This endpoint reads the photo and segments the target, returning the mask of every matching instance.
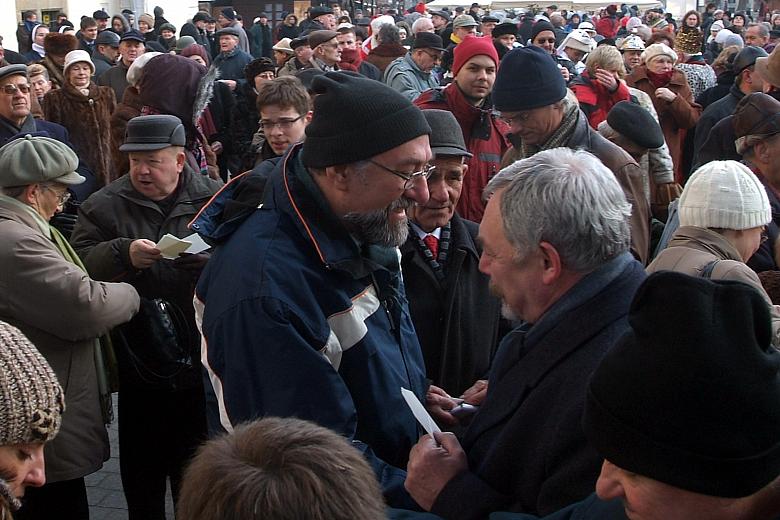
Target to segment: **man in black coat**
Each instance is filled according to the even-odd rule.
[[[449,394],[459,396],[477,380],[485,378],[497,346],[501,301],[489,292],[489,278],[478,270],[481,249],[476,242],[478,224],[460,218],[455,211],[468,167],[464,160],[469,157],[457,120],[451,112],[440,110],[423,110],[431,130],[430,143],[436,169],[428,180],[430,197],[427,203],[409,209],[410,229],[409,237],[401,248],[403,273],[412,319],[422,348],[428,379]]]
[[[645,277],[642,265],[631,257],[629,222],[631,210],[615,176],[594,156],[586,151],[558,148],[541,152],[512,164],[491,180],[485,191],[492,193],[480,226],[479,237],[483,250],[479,269],[490,276],[491,290],[502,298],[504,315],[524,322],[503,338],[492,364],[486,393],[466,399],[480,407],[460,441],[450,434],[425,435],[411,451],[405,487],[421,507],[447,519],[483,518],[495,510],[547,515],[592,493],[603,460],[587,441],[581,422],[589,377],[618,338],[628,329],[627,316],[631,299]],[[428,408],[435,417],[444,417],[454,404],[428,397]]]

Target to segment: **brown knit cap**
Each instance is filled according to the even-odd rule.
[[[16,328],[4,322],[0,322],[0,446],[49,441],[55,437],[60,427],[62,414],[64,410],[64,393],[50,365],[26,337]]]

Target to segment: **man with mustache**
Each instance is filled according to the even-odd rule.
[[[478,225],[459,216],[455,211],[468,171],[467,161],[472,155],[467,151],[457,121],[451,112],[433,109],[422,111],[432,130],[430,138],[435,170],[428,180],[429,199],[427,203],[413,206],[409,212],[410,230],[407,240],[401,248],[404,280],[412,317],[425,360],[426,374],[433,385],[428,394],[461,396],[476,381],[485,378],[496,350],[500,321],[500,300],[490,294],[487,276],[479,271],[481,248],[477,242]],[[435,396],[429,398],[429,405],[434,400]]]
[[[427,202],[431,155],[428,136],[431,130],[422,113],[400,94],[381,83],[345,73],[327,72],[313,80],[314,108],[304,143],[291,146],[260,190],[262,195],[242,218],[230,218],[237,200],[210,205],[191,227],[218,245],[196,288],[195,309],[203,338],[201,358],[210,382],[206,385],[209,427],[213,433],[233,430],[236,424],[267,415],[305,418],[343,434],[364,453],[376,473],[389,504],[414,505],[402,487],[409,450],[419,436],[418,427],[400,392],[403,386],[423,400],[427,388],[422,356],[409,313],[401,278],[397,247],[405,242],[408,232],[406,208]]]

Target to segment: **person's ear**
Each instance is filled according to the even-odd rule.
[[[542,256],[543,265],[542,278],[542,282],[546,285],[551,285],[560,277],[562,270],[562,261],[559,254],[553,245],[547,242],[541,242],[539,246]]]

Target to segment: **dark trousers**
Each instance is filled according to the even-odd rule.
[[[85,482],[83,478],[63,481],[47,484],[40,488],[26,487],[22,508],[13,516],[17,520],[48,520],[52,519],[65,520],[89,520],[89,510]]]
[[[120,469],[123,488],[128,506],[129,520],[165,520],[165,504],[166,480],[170,479],[174,502],[178,496],[182,472],[197,448],[206,438],[205,401],[202,388],[174,391],[138,389],[124,386],[119,393],[118,427],[119,431]]]

